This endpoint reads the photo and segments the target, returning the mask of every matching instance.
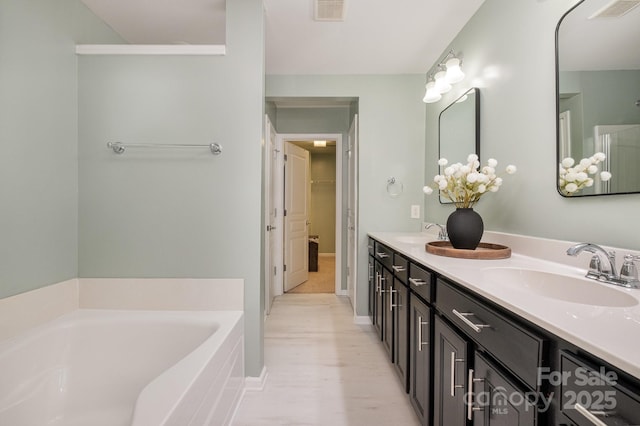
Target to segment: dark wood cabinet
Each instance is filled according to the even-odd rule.
[[[390,295],[391,306],[394,328],[393,344],[394,354],[394,366],[406,393],[408,390],[409,368],[409,321],[410,297],[408,289],[400,279],[395,278]]]
[[[383,346],[386,350],[392,362],[393,362],[393,342],[394,330],[393,317],[391,309],[391,298],[393,283],[393,274],[387,269],[383,267],[381,274],[381,283],[380,288],[381,296],[382,322],[382,340]]]
[[[409,393],[411,403],[423,426],[429,426],[431,418],[431,350],[432,346],[431,333],[432,311],[430,307],[419,298],[412,296],[410,307],[410,335],[409,340],[410,344],[409,357],[410,361],[409,372]]]
[[[466,400],[465,395],[467,391],[467,373],[469,366],[470,345],[466,338],[450,327],[443,319],[435,316],[434,341],[434,426],[463,426],[467,424]]]
[[[505,308],[495,301],[451,280],[446,273],[436,273],[420,262],[411,253],[398,250],[372,239],[369,243],[369,314],[381,341],[409,397],[422,426],[589,426],[593,425],[620,426],[640,425],[640,381],[575,345]],[[610,382],[597,382],[603,370],[615,379]],[[548,377],[567,377],[557,384]]]
[[[372,255],[368,255],[368,288],[369,292],[368,297],[368,315],[370,320],[372,324],[375,324],[375,309],[376,287],[375,259]]]
[[[474,352],[474,368],[470,370],[468,379],[469,389],[466,408],[468,420],[472,420],[474,426],[532,426],[536,425],[537,407],[529,399],[529,393],[523,391],[509,379],[479,352]]]

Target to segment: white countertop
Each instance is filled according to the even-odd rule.
[[[517,251],[516,246],[522,247],[522,251],[526,252],[527,239],[518,237],[511,246],[513,252],[511,258],[498,260],[459,259],[435,255],[425,251],[425,243],[436,240],[432,234],[419,233],[370,232],[370,236],[421,264],[497,304],[559,337],[578,346],[640,380],[640,289],[627,289],[590,280],[587,284],[611,287],[613,291],[626,293],[636,299],[638,303],[629,307],[596,306],[565,301],[543,295],[536,295],[524,290],[515,282],[511,285],[497,284],[484,276],[483,270],[499,267],[527,269],[549,272],[577,278],[584,278],[589,262],[589,256],[580,256],[579,261],[572,258],[566,262],[575,265],[577,261],[583,268],[525,255]],[[571,243],[532,238],[530,243],[537,251],[551,253],[547,258],[552,258],[555,250],[568,258],[564,253]],[[504,244],[508,242],[507,234],[486,233],[482,241]]]

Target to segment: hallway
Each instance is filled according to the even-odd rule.
[[[376,337],[370,325],[355,325],[349,299],[331,294],[286,294],[276,298],[270,315],[265,324],[265,359],[268,375],[264,391],[248,391],[240,405],[233,425],[238,426],[281,425],[382,426],[390,425],[411,426],[419,424],[407,397],[382,346]]]

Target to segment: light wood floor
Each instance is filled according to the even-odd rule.
[[[335,293],[335,256],[318,256],[318,272],[309,272],[309,279],[305,282],[292,289],[288,293]]]
[[[417,426],[419,422],[382,345],[370,325],[357,325],[353,323],[353,312],[348,298],[327,294],[286,294],[276,299],[265,325],[265,362],[268,374],[264,391],[247,391],[235,417],[234,426],[292,425],[363,426]]]

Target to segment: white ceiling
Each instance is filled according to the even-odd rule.
[[[429,67],[438,60],[446,47],[485,0],[345,0],[346,14],[344,22],[317,22],[313,20],[313,0],[264,0],[266,19],[266,74],[383,74],[426,73]],[[94,12],[131,44],[225,44],[225,0],[88,0],[81,0]]]

